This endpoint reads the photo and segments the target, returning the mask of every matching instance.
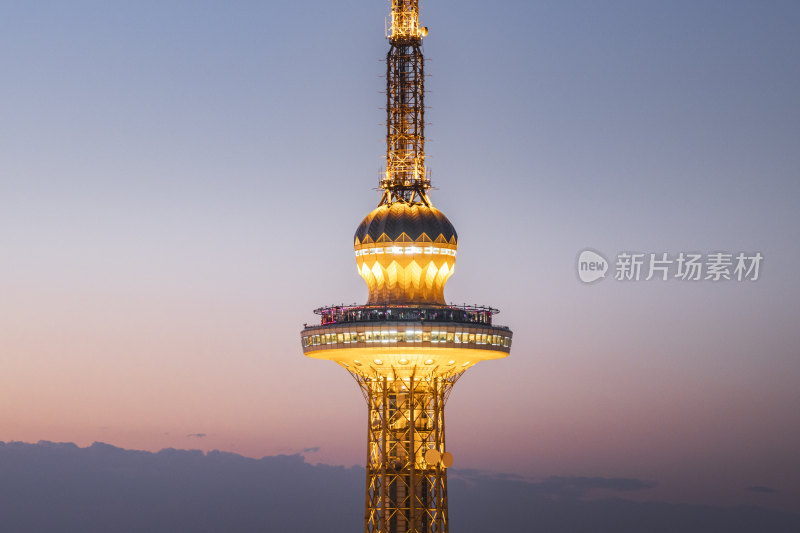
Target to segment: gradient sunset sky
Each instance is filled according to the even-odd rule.
[[[459,231],[459,253],[447,300],[500,307],[496,321],[515,331],[510,358],[478,365],[462,378],[447,404],[448,445],[458,467],[538,477],[560,475],[632,477],[658,483],[644,497],[708,504],[756,504],[797,510],[800,497],[800,172],[800,3],[793,1],[528,1],[422,0],[428,95],[428,162],[435,190],[432,199]],[[355,227],[378,202],[377,179],[382,162],[386,1],[74,1],[2,2],[0,13],[0,441],[101,441],[133,449],[190,448],[227,450],[254,457],[305,452],[311,462],[364,464],[365,402],[353,382],[339,366],[302,357],[298,332],[320,305],[366,301],[366,286],[356,272],[351,240]],[[583,285],[576,276],[576,257],[586,247],[605,253],[760,252],[765,259],[757,282],[614,281]]]

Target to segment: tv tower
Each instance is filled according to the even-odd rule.
[[[370,288],[367,305],[333,306],[314,310],[321,318],[320,325],[306,326],[301,333],[304,355],[314,358],[331,360],[344,367],[357,382],[368,404],[365,533],[445,533],[449,530],[446,472],[454,460],[445,443],[444,407],[454,385],[467,369],[482,361],[508,357],[513,333],[508,328],[491,324],[497,310],[489,307],[445,304],[443,287],[453,272],[457,250],[457,232],[444,214],[433,206],[429,197],[430,179],[425,167],[424,140],[424,62],[421,46],[428,29],[419,25],[418,0],[391,0],[391,20],[387,31],[390,47],[386,60],[387,101],[386,168],[378,184],[382,192],[378,207],[368,214],[355,231],[354,246],[358,271]]]

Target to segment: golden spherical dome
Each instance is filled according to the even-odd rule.
[[[457,246],[457,234],[453,226],[442,212],[433,207],[415,203],[395,202],[380,206],[367,215],[357,229],[354,238],[354,245],[359,273],[366,281],[370,292],[368,304],[410,304],[414,303],[445,304],[443,290],[446,281],[453,271]]]

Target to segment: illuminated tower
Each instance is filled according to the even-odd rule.
[[[506,357],[510,350],[512,332],[506,327],[491,324],[497,310],[484,306],[446,305],[443,288],[454,269],[458,235],[449,220],[431,204],[424,155],[424,63],[420,44],[428,29],[419,25],[418,0],[391,0],[390,50],[387,55],[387,137],[386,170],[379,183],[382,194],[378,207],[366,216],[357,229],[353,240],[358,271],[370,288],[367,305],[322,307],[314,312],[321,315],[321,325],[305,327],[302,333],[303,352],[310,357],[335,361],[349,372],[361,388],[368,405],[365,533],[443,533],[448,531],[446,470],[454,459],[445,446],[444,406],[454,384],[467,369],[481,361]]]

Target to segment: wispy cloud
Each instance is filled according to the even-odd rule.
[[[777,490],[770,487],[757,485],[755,486],[749,486],[745,488],[746,491],[765,494],[774,494],[778,492]]]
[[[597,489],[604,489],[622,492],[627,492],[638,491],[655,487],[657,483],[650,481],[632,478],[579,477],[550,477],[537,484],[542,487],[560,491],[565,490],[572,490],[585,491]]]
[[[202,439],[200,438],[204,438],[208,435],[205,433],[190,433],[192,434],[187,434],[186,437],[191,438],[197,438]]]
[[[318,447],[312,447],[306,448],[302,450],[302,453],[316,453],[320,451],[320,447],[316,446]]]
[[[485,483],[502,482],[519,483],[525,490],[539,495],[572,498],[581,498],[594,491],[635,492],[656,487],[657,483],[653,481],[632,478],[580,477],[555,476],[542,479],[534,479],[512,474],[499,474],[477,470],[456,470],[450,476],[463,480],[470,485]]]

